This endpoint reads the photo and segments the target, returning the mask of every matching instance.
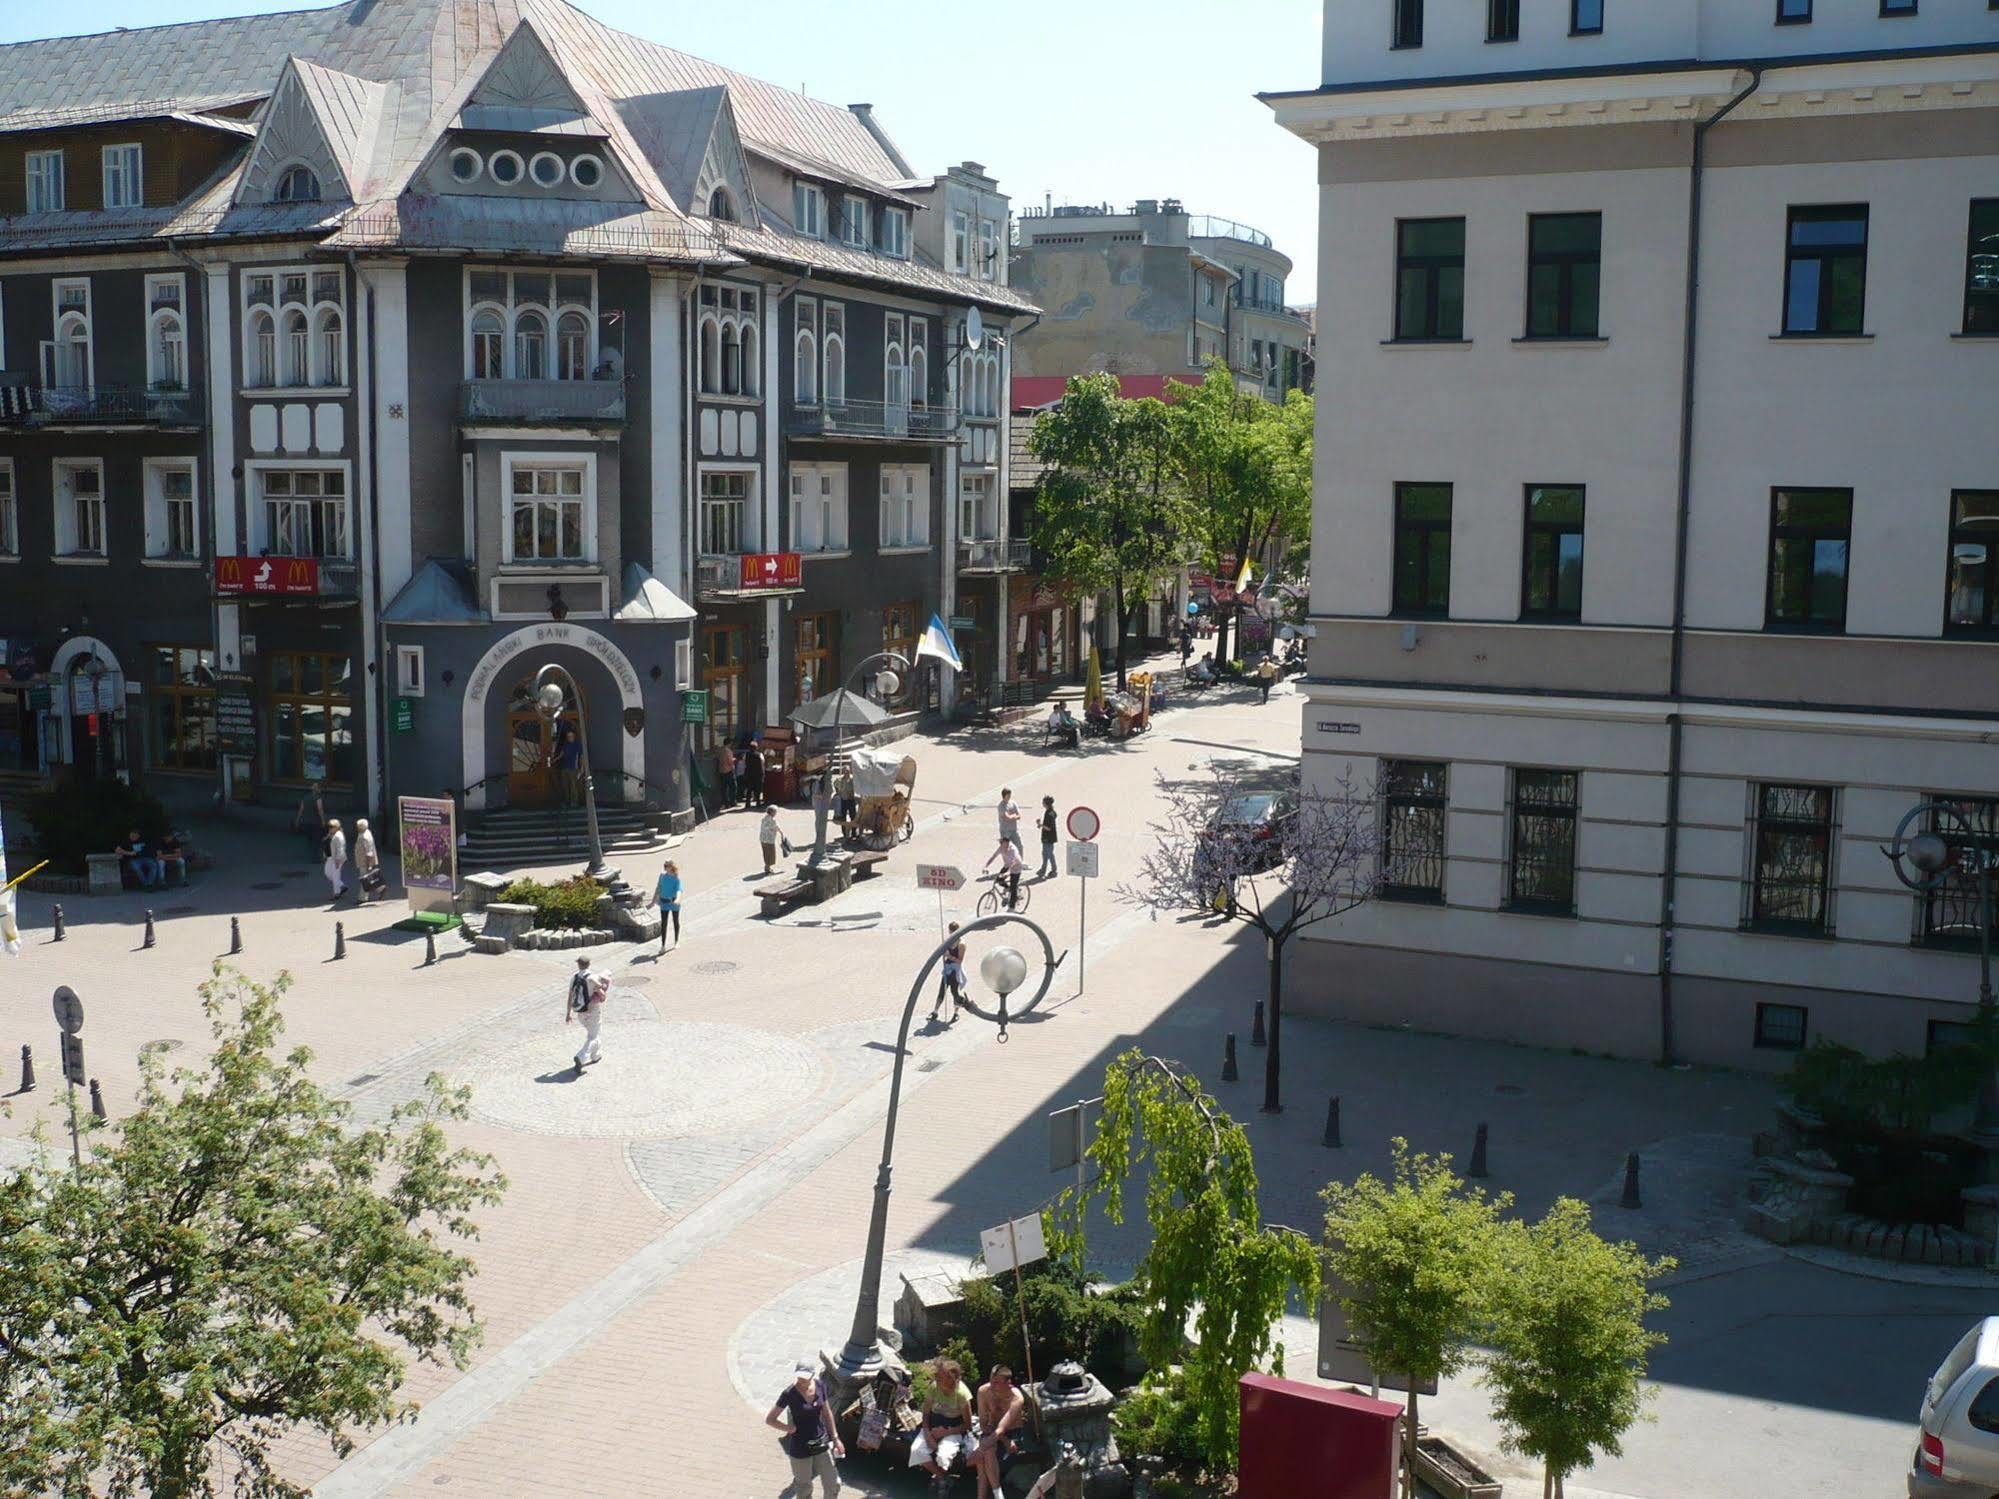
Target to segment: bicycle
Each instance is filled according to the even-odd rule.
[[[998,914],[1006,910],[1003,887],[1008,877],[1004,873],[980,877],[990,886],[980,897],[976,905],[976,916],[983,917]],[[1012,910],[1014,914],[1026,914],[1030,903],[1032,886],[1023,880]]]

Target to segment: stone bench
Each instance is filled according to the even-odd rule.
[[[481,950],[492,950],[485,945],[497,940],[512,947],[534,929],[537,912],[533,905],[495,902],[484,907],[485,921],[481,933]]]
[[[852,876],[856,880],[871,877],[879,873],[879,866],[887,861],[888,855],[884,852],[871,851],[852,854],[848,860]]]
[[[800,878],[785,883],[762,886],[752,892],[762,901],[761,914],[766,920],[781,915],[788,907],[811,895],[815,888],[812,880]]]

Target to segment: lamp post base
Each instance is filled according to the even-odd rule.
[[[838,1350],[821,1350],[820,1361],[836,1397],[836,1407],[843,1409],[856,1397],[860,1389],[884,1373],[900,1378],[907,1378],[908,1368],[897,1352],[878,1338],[873,1344],[858,1346],[850,1342]]]

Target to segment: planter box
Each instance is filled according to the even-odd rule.
[[[1418,1479],[1443,1499],[1502,1499],[1503,1485],[1454,1448],[1442,1436],[1419,1437],[1413,1460]]]

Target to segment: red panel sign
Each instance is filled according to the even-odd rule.
[[[765,588],[797,587],[801,585],[802,573],[800,554],[792,552],[769,554],[744,554],[740,559],[740,587],[745,590]]]
[[[1390,1499],[1396,1486],[1402,1408],[1396,1404],[1260,1374],[1246,1374],[1239,1382],[1241,1425],[1239,1499]]]
[[[216,559],[216,590],[218,594],[281,595],[316,595],[319,590],[319,561],[315,558],[267,556],[221,556]]]

